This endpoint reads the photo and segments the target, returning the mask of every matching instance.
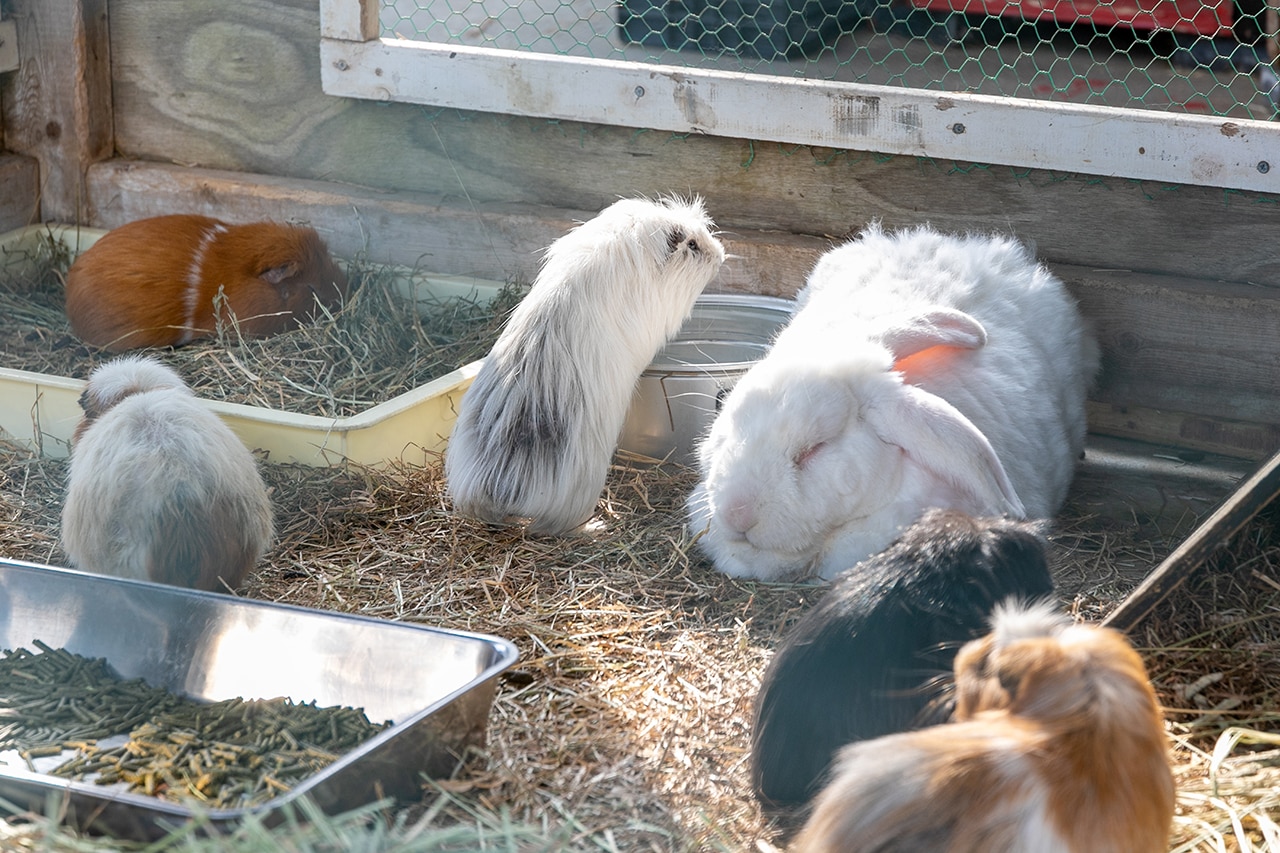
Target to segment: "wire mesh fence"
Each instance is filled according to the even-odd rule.
[[[842,81],[1189,112],[1236,118],[1276,119],[1280,103],[1280,84],[1272,66],[1278,42],[1277,0],[1211,0],[1202,4],[1175,0],[783,0],[385,0],[380,15],[384,36],[565,55]]]

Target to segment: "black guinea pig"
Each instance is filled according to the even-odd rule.
[[[994,607],[1006,599],[1032,600],[1053,594],[1045,542],[1036,523],[999,518],[975,518],[953,510],[929,510],[884,551],[839,574],[825,595],[786,635],[767,668],[756,700],[751,759],[751,787],[768,813],[790,816],[821,788],[835,753],[848,743],[947,721],[952,707],[946,690],[956,651],[962,644],[985,633]]]

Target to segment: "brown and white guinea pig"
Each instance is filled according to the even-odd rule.
[[[807,853],[934,850],[956,853],[1156,853],[1166,850],[1176,798],[1161,712],[1140,657],[1122,635],[1110,629],[1071,623],[1047,604],[1002,607],[995,613],[991,635],[967,644],[956,657],[956,722],[854,744],[842,750],[831,782],[821,793],[793,849]]]
[[[236,589],[273,541],[273,514],[267,491],[252,455],[226,425],[200,402],[176,373],[152,357],[129,354],[97,367],[91,374],[80,402],[85,413],[73,436],[68,489],[61,520],[61,543],[73,566],[87,571],[207,590]]]
[[[183,214],[137,220],[108,232],[78,258],[67,273],[66,310],[73,332],[86,343],[115,352],[146,346],[175,346],[215,334],[218,323],[234,317],[242,335],[261,336],[283,332],[314,312],[317,301],[329,308],[339,304],[347,293],[347,279],[314,229],[271,222],[231,225],[206,216]],[[221,289],[226,301],[221,305],[215,300]]]
[[[950,720],[951,708],[946,692],[956,652],[963,644],[986,633],[994,607],[1006,599],[1037,600],[1053,593],[1045,540],[1035,523],[999,518],[975,518],[954,510],[929,510],[884,551],[841,573],[821,598],[786,635],[767,668],[756,701],[752,738],[751,773],[753,790],[768,812],[789,818],[819,790],[838,750],[849,743]]]
[[[601,492],[638,377],[663,344],[682,326],[697,297],[723,264],[724,252],[701,200],[629,199],[618,201],[551,244],[532,288],[512,314],[463,401],[444,457],[447,487],[457,511],[490,522],[528,521],[531,532],[557,534],[570,532],[590,519]]]

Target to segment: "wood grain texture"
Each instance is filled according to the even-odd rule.
[[[377,263],[393,263],[441,273],[467,275],[500,281],[510,279],[531,281],[538,271],[542,250],[580,221],[593,217],[598,210],[565,210],[518,203],[474,203],[421,193],[375,189],[292,178],[118,160],[100,163],[90,171],[89,184],[95,203],[91,225],[109,229],[136,219],[176,212],[204,214],[239,222],[267,219],[300,222],[315,227],[335,253],[347,257],[361,255]],[[829,244],[823,239],[774,231],[734,231],[721,235],[731,256],[710,288],[790,297],[802,284],[814,260]]]
[[[1104,353],[1102,373],[1096,398],[1112,404],[1206,415],[1233,421],[1280,425],[1280,351],[1277,347],[1277,333],[1280,328],[1280,289],[1058,265],[1054,266],[1078,300],[1084,313],[1095,325]]]
[[[1217,415],[1192,414],[1166,409],[1154,409],[1123,402],[1108,403],[1093,399],[1087,406],[1089,429],[1093,434],[1124,438],[1193,451],[1226,455],[1244,459],[1259,461],[1280,450],[1280,424],[1244,422]]]
[[[23,227],[39,221],[39,166],[34,158],[18,155],[0,154],[0,233]]]
[[[18,71],[0,77],[0,106],[7,150],[37,158],[41,171],[40,214],[45,221],[75,222],[87,219],[84,176],[89,165],[110,155],[113,147],[111,86],[106,0],[14,0],[12,5],[22,57]]]
[[[700,192],[722,228],[778,231],[817,238],[846,234],[874,217],[894,226],[927,221],[944,228],[1010,231],[1035,243],[1041,256],[1054,262],[1280,286],[1280,258],[1271,249],[1280,221],[1280,197],[1260,194],[898,156],[527,118],[329,97],[320,90],[318,0],[229,0],[218,5],[192,0],[111,0],[117,147],[130,157],[430,194],[448,202],[519,203],[565,210],[598,210],[619,196]]]

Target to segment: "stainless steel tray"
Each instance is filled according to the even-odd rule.
[[[498,677],[519,655],[511,642],[490,636],[288,606],[0,559],[0,648],[32,647],[33,639],[86,656],[103,658],[120,673],[195,699],[275,698],[363,708],[372,722],[392,721],[392,725],[280,796],[253,808],[202,812],[215,825],[234,824],[253,811],[275,821],[282,807],[305,795],[330,814],[347,810],[386,796],[413,799],[421,795],[422,778],[449,776],[468,746],[482,742]],[[0,798],[18,807],[44,812],[49,796],[61,798],[68,822],[121,837],[153,839],[196,814],[182,804],[0,765]]]
[[[718,413],[722,400],[747,370],[766,353],[779,331],[792,319],[795,301],[753,294],[703,294],[697,299],[691,313],[675,336],[662,348],[639,378],[618,443],[620,449],[643,456],[691,465],[695,463],[695,447]]]

